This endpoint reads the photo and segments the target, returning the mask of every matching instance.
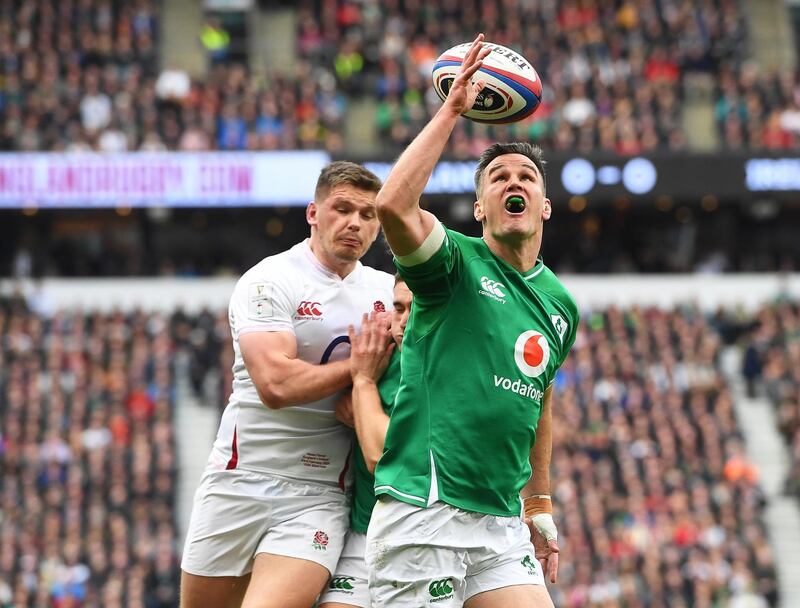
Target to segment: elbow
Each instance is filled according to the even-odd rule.
[[[392,218],[396,215],[394,208],[395,207],[393,197],[387,194],[383,188],[378,194],[376,200],[376,210],[379,220],[383,221]]]
[[[374,475],[377,464],[381,456],[377,456],[370,454],[365,454],[364,458],[366,466],[370,474]]]
[[[287,405],[286,397],[282,390],[274,383],[267,382],[256,385],[257,392],[262,403],[268,408],[274,410],[280,409]]]

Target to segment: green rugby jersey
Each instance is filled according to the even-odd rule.
[[[521,273],[492,253],[485,241],[446,229],[446,239],[438,251],[425,263],[409,267],[395,263],[414,295],[401,356],[403,372],[387,434],[384,453],[376,469],[375,494],[386,494],[412,505],[427,506],[438,500],[465,510],[502,516],[519,516],[521,509],[519,493],[532,474],[528,456],[534,443],[545,390],[549,387],[574,342],[579,318],[575,301],[541,259],[529,272]]]
[[[363,454],[357,441],[354,452],[353,485],[353,498],[350,517],[351,527],[355,532],[366,533],[376,499],[374,489],[374,476],[368,470]],[[384,412],[389,416],[400,382],[400,352],[396,347],[388,366],[378,384],[378,388]]]

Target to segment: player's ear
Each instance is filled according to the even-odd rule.
[[[551,217],[552,211],[552,205],[550,199],[544,198],[543,204],[542,219],[546,221]]]
[[[307,206],[306,211],[306,216],[307,222],[310,226],[314,226],[318,224],[317,217],[317,206],[315,201],[310,201]]]
[[[474,208],[473,212],[475,220],[482,223],[485,217],[485,214],[483,210],[482,204],[480,200],[476,200],[474,203]]]

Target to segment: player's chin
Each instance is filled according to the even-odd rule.
[[[366,253],[366,249],[363,245],[359,246],[351,245],[341,245],[335,248],[335,253],[338,258],[344,261],[357,261]]]
[[[536,228],[530,220],[530,218],[512,216],[504,219],[507,221],[502,222],[499,232],[504,236],[508,237],[523,238],[527,238],[531,236],[536,232]]]

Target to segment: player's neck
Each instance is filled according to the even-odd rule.
[[[522,273],[526,272],[534,267],[538,258],[541,247],[541,235],[537,234],[532,237],[521,240],[513,240],[497,239],[493,235],[484,233],[483,239],[491,251],[498,257],[502,259],[518,271]]]
[[[328,256],[313,235],[309,238],[309,246],[312,253],[321,266],[343,279],[349,275],[356,267],[358,261],[343,261],[332,256]]]

